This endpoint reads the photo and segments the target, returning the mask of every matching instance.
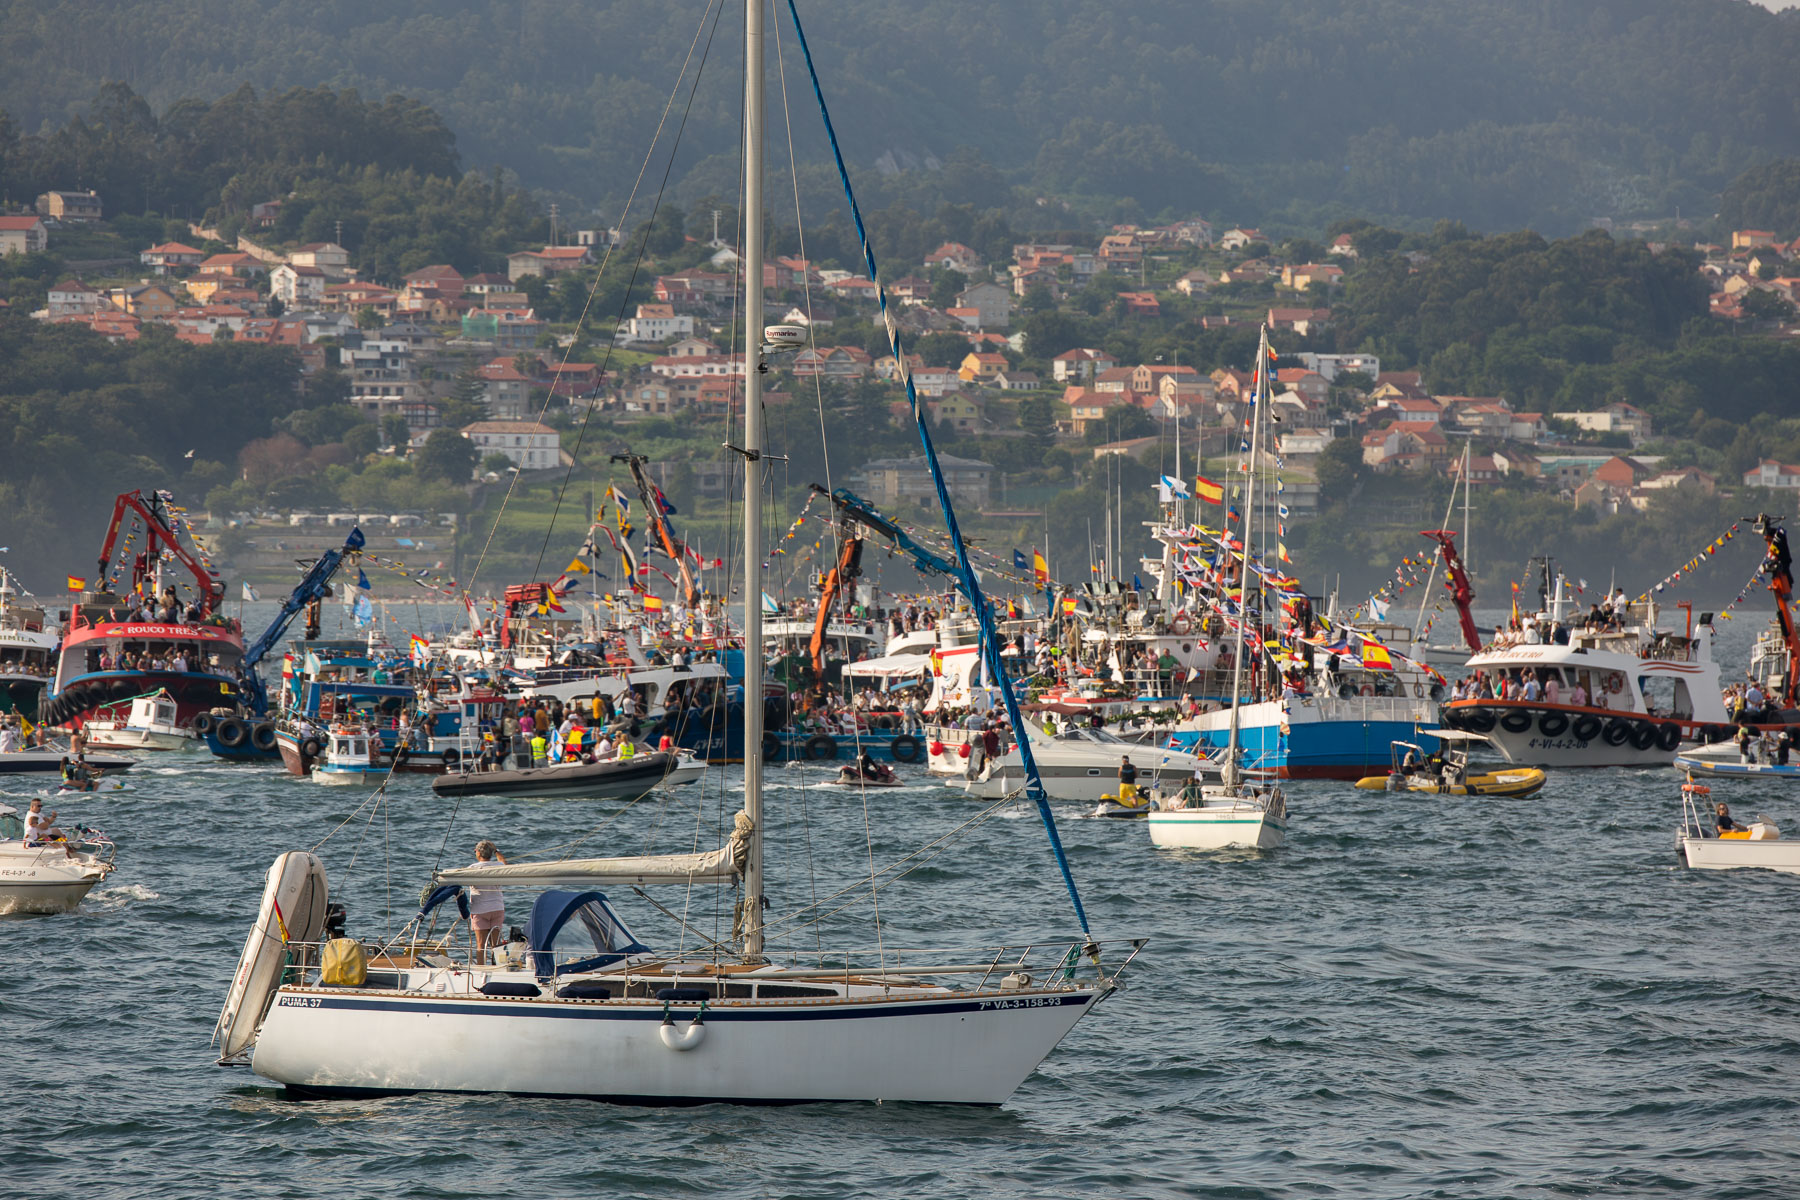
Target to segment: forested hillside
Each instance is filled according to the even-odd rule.
[[[1126,6],[1087,0],[844,1],[803,7],[854,163],[891,172],[884,201],[901,199],[962,145],[998,169],[924,183],[927,211],[944,199],[992,207],[1016,187],[1049,210],[1128,218],[1197,210],[1225,220],[1315,226],[1348,213],[1411,225],[1451,216],[1477,228],[1571,231],[1595,216],[1711,215],[1719,189],[1751,165],[1800,152],[1800,110],[1791,69],[1800,56],[1800,12],[1775,14],[1739,0],[1142,0]],[[443,112],[470,166],[505,164],[528,185],[558,189],[617,213],[697,29],[706,48],[705,0],[441,0],[373,6],[334,0],[165,0],[7,0],[0,4],[0,104],[25,131],[63,123],[107,78],[125,81],[160,109],[186,96],[224,96],[246,81],[261,89],[350,85],[373,97],[400,91]],[[675,174],[683,199],[735,190],[736,10],[719,22]],[[801,157],[817,161],[824,152],[786,33]]]

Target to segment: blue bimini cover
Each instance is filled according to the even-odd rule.
[[[649,952],[649,948],[638,941],[612,909],[605,895],[597,891],[546,890],[535,901],[526,929],[537,978],[547,979],[559,974],[586,971],[618,961],[628,955]],[[572,919],[578,921],[591,937],[594,954],[559,966],[555,963],[554,946],[557,936]]]
[[[467,919],[470,913],[468,900],[461,885],[443,884],[430,889],[422,899],[420,912],[414,920],[421,921],[443,903],[454,898],[460,917]]]

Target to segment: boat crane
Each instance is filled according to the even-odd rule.
[[[156,547],[162,546],[188,569],[196,581],[197,602],[203,617],[213,615],[223,598],[225,585],[218,575],[205,567],[179,540],[176,518],[170,511],[164,493],[153,493],[147,499],[140,489],[118,495],[103,546],[99,556],[96,596],[106,594],[109,564],[127,511],[135,513],[146,531],[145,545],[133,564],[133,586],[151,579],[156,561]]]
[[[1793,590],[1792,557],[1785,528],[1779,523],[1785,518],[1759,513],[1753,520],[1753,529],[1765,539],[1766,555],[1760,571],[1768,577],[1767,588],[1774,595],[1776,618],[1782,635],[1787,658],[1782,687],[1781,707],[1792,710],[1800,700],[1800,640],[1796,636],[1790,601]]]
[[[328,584],[347,557],[363,548],[366,540],[359,528],[353,528],[341,548],[326,551],[318,558],[282,605],[274,620],[245,652],[240,663],[240,688],[250,710],[248,715],[259,718],[267,715],[269,704],[267,693],[255,669],[281,639],[296,616],[329,594]]]
[[[1458,556],[1455,544],[1456,531],[1439,529],[1422,531],[1420,535],[1434,540],[1440,547],[1452,600],[1458,612],[1462,635],[1471,653],[1479,653],[1482,649],[1480,632],[1472,614],[1472,604],[1475,594],[1466,568]]]

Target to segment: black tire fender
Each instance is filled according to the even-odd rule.
[[[228,718],[220,722],[217,730],[219,743],[228,748],[236,748],[242,746],[250,734],[248,726],[241,720],[236,718]]]
[[[252,735],[252,744],[256,750],[267,752],[276,749],[276,740],[274,728],[272,724],[265,722],[257,725],[254,729]]]
[[[1631,739],[1633,731],[1632,724],[1626,720],[1614,719],[1607,724],[1602,734],[1602,739],[1608,746],[1617,747],[1621,746]]]
[[[1575,717],[1571,730],[1572,736],[1579,741],[1588,742],[1594,740],[1601,732],[1603,723],[1600,718],[1591,714],[1583,714]]]
[[[920,759],[923,751],[919,738],[909,733],[902,733],[895,737],[889,747],[896,761],[907,763],[917,763]]]
[[[764,731],[761,746],[761,753],[765,762],[778,761],[781,757],[782,745],[778,736],[773,731]]]
[[[812,760],[834,760],[838,758],[839,748],[835,739],[825,734],[815,734],[806,741],[804,748],[806,757]]]
[[[194,717],[190,726],[197,735],[203,737],[212,731],[216,725],[215,717],[209,712],[202,712]]]
[[[1681,726],[1671,722],[1660,725],[1657,730],[1657,747],[1664,751],[1673,751],[1679,746],[1682,736]]]
[[[1570,723],[1567,715],[1560,712],[1552,711],[1544,713],[1539,719],[1538,724],[1540,733],[1544,736],[1550,738],[1558,737],[1568,728]]]
[[[1498,723],[1501,728],[1509,732],[1519,733],[1531,729],[1533,722],[1533,716],[1528,710],[1518,709],[1510,709],[1500,716]]]
[[[1468,731],[1478,733],[1487,733],[1493,730],[1496,724],[1496,718],[1491,711],[1484,709],[1467,710],[1464,720],[1464,724]]]
[[[1648,750],[1655,745],[1658,737],[1658,729],[1657,725],[1647,722],[1633,724],[1631,732],[1631,744],[1634,749],[1642,751]]]

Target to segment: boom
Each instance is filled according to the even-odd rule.
[[[328,593],[328,584],[347,556],[363,549],[365,539],[359,528],[353,528],[342,548],[327,551],[318,558],[286,600],[273,621],[246,650],[240,663],[241,685],[250,698],[253,715],[266,715],[268,705],[267,693],[256,672],[256,667],[282,638],[296,616]]]
[[[1461,630],[1466,644],[1472,653],[1480,652],[1482,647],[1479,629],[1472,615],[1472,602],[1475,595],[1466,568],[1459,558],[1455,545],[1455,530],[1421,530],[1421,535],[1436,541],[1441,548],[1446,572],[1446,582],[1459,615]]]
[[[104,589],[110,562],[127,510],[137,514],[146,529],[146,540],[143,550],[133,568],[133,586],[143,582],[150,574],[149,567],[160,544],[186,567],[195,579],[198,602],[203,617],[212,615],[218,608],[225,591],[223,581],[203,566],[179,541],[174,516],[167,511],[167,502],[161,493],[153,493],[147,501],[140,489],[118,495],[98,563],[98,583]]]
[[[956,580],[959,590],[963,587],[957,565],[920,545],[870,504],[844,488],[831,491],[813,483],[812,490],[827,497],[846,517],[867,527],[887,539],[898,549],[911,557],[915,568],[922,573],[947,575]]]

